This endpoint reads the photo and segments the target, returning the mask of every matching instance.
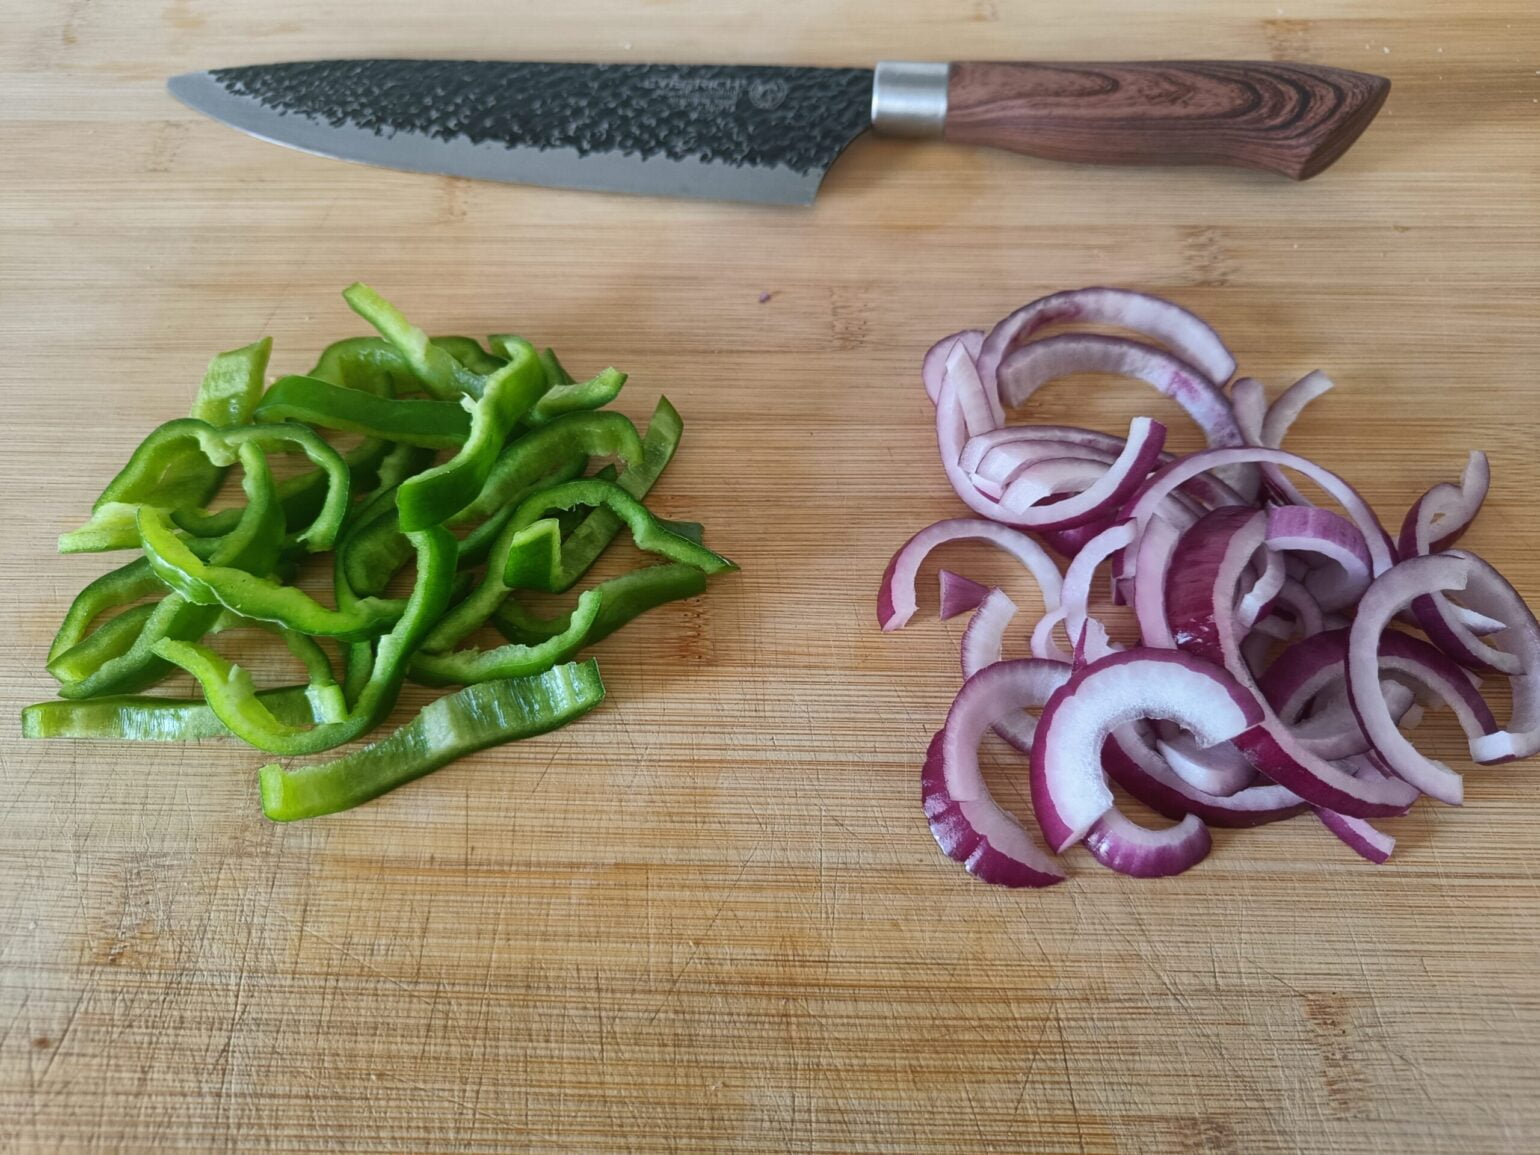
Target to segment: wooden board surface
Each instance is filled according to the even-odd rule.
[[[1167,293],[1215,321],[1248,371],[1276,388],[1319,365],[1341,385],[1299,424],[1293,443],[1347,473],[1391,518],[1478,445],[1491,452],[1497,486],[1470,543],[1539,597],[1540,19],[1531,0],[1415,2],[927,3],[922,0],[484,4],[13,0],[0,39],[0,386],[6,403],[0,753],[0,1145],[6,1151],[264,1150],[1517,1152],[1540,1149],[1540,792],[1531,766],[1472,773],[1463,810],[1424,805],[1399,823],[1392,865],[1364,865],[1311,822],[1216,836],[1212,859],[1175,881],[1131,882],[1071,853],[1072,882],[1040,894],[979,886],[936,853],[916,805],[918,757],[955,691],[958,627],[924,612],[904,634],[875,630],[872,593],[887,555],[914,529],[960,508],[938,470],[917,359],[930,340],[1056,288],[1109,282]],[[683,452],[657,492],[662,512],[704,520],[712,543],[743,564],[704,600],[658,613],[600,647],[611,701],[568,731],[468,760],[348,816],[278,828],[257,812],[251,751],[211,742],[189,748],[21,743],[16,709],[51,693],[43,656],[60,613],[102,561],[51,552],[147,428],[182,411],[208,355],[271,333],[284,371],[357,326],[335,294],[354,278],[374,283],[432,331],[526,331],[585,369],[613,362],[632,373],[625,408],[640,417],[665,390],[689,421]],[[950,147],[860,142],[837,166],[811,212],[583,195],[365,170],[269,147],[193,116],[163,93],[164,76],[197,67],[299,56],[409,54],[852,63],[888,58],[1286,57],[1380,71],[1396,84],[1382,118],[1337,169],[1302,187],[1247,173],[1082,170]],[[1058,385],[1034,413],[1117,429],[1133,412],[1173,413],[1125,382],[1096,395]],[[1002,760],[991,770],[1005,800],[1022,805],[1021,772]],[[1009,573],[974,554],[960,568]]]

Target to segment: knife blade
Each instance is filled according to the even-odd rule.
[[[1053,159],[1098,163],[1225,164],[1308,178],[1337,159],[1373,119],[1390,86],[1383,78],[1339,69],[1272,62],[1195,62],[1076,64],[883,62],[876,69],[751,66],[360,59],[278,63],[187,73],[167,82],[171,94],[198,111],[265,140],[328,157],[399,169],[558,187],[788,204],[811,204],[826,172],[851,141],[868,129],[894,136],[936,136]]]

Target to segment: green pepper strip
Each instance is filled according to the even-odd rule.
[[[161,741],[187,741],[233,735],[204,700],[134,695],[124,695],[79,701],[55,700],[24,707],[21,717],[24,738],[59,738]],[[313,717],[308,685],[294,685],[260,692],[258,696],[264,707],[285,722],[297,726],[311,724]]]
[[[156,602],[131,607],[109,620],[78,642],[50,658],[46,668],[60,683],[79,682],[110,660],[120,657],[131,649],[156,609]],[[156,585],[163,592],[165,587],[156,578]]]
[[[72,699],[132,693],[157,683],[169,672],[170,666],[154,652],[160,641],[199,638],[215,626],[221,614],[220,607],[192,604],[174,591],[159,600],[129,649],[94,666],[70,664],[78,652],[78,645],[59,654],[50,664],[50,672],[61,679],[60,696]],[[248,500],[245,512],[235,531],[211,543],[210,566],[247,567],[262,574],[273,568],[285,525],[265,456],[254,443],[241,446],[239,453],[245,472],[242,485]],[[165,534],[199,566],[203,565],[191,545],[178,540],[167,525]],[[132,567],[125,567],[117,573],[125,583],[139,581],[138,576],[122,577]],[[165,515],[159,511],[148,511],[163,520]],[[153,572],[153,564],[146,559],[146,566]]]
[[[349,473],[340,455],[315,432],[298,424],[252,425],[221,430],[195,419],[187,418],[166,422],[144,440],[103,496],[113,495],[113,501],[96,506],[106,526],[88,534],[84,529],[60,536],[61,553],[135,547],[139,544],[135,522],[139,510],[149,508],[165,510],[185,508],[202,502],[186,502],[187,492],[162,487],[157,479],[176,467],[192,446],[203,459],[221,469],[235,462],[242,445],[271,446],[292,443],[327,474],[330,483],[322,510],[298,539],[311,551],[331,548],[349,504]]]
[[[574,379],[561,363],[554,350],[547,348],[540,352],[539,357],[546,374],[548,385],[553,388],[574,384]],[[497,344],[501,339],[495,335],[489,339],[489,344]]]
[[[165,594],[166,586],[154,574],[146,558],[141,557],[99,577],[84,587],[72,602],[50,647],[48,658],[49,664],[88,637],[88,627],[100,616],[109,610],[130,604],[146,597]],[[218,546],[219,542],[189,541],[189,547],[207,554]]]
[[[410,324],[399,310],[366,285],[354,283],[342,294],[350,307],[377,330],[399,353],[412,373],[427,391],[442,400],[455,400],[460,396],[481,397],[484,385],[484,376],[469,369],[441,346],[430,341],[424,331]]]
[[[211,361],[202,380],[191,416],[220,428],[246,424],[252,420],[253,410],[261,394],[272,345],[271,337],[263,339],[245,347],[216,355]]]
[[[531,645],[510,643],[485,651],[475,647],[435,654],[420,652],[414,656],[410,669],[411,680],[428,686],[463,685],[538,674],[571,657],[585,642],[602,609],[603,593],[590,589],[581,595],[570,616],[567,630]]]
[[[216,494],[231,460],[215,461],[200,446],[175,441],[150,448],[147,438],[95,501],[91,518],[79,528],[59,536],[60,553],[89,552],[135,547],[133,512],[137,505],[151,503],[167,508],[202,507]],[[191,419],[212,428],[246,424],[261,390],[272,344],[268,337],[249,346],[217,355],[209,364],[193,407]]]
[[[419,399],[398,399],[346,388],[313,377],[285,376],[272,385],[255,411],[258,420],[272,422],[297,419],[305,424],[349,432],[398,443],[435,448],[456,448],[463,444],[470,430],[470,415],[456,402]]]
[[[427,653],[442,653],[448,651],[479,628],[518,584],[517,579],[524,573],[522,568],[509,572],[510,559],[524,559],[524,568],[535,570],[542,555],[550,567],[559,564],[560,544],[558,525],[555,519],[544,519],[522,528],[511,521],[492,546],[482,580],[463,601],[445,614],[424,640],[422,649]]]
[[[385,339],[376,336],[348,338],[333,343],[324,350],[308,376],[328,381],[347,388],[365,390],[385,397],[421,391],[424,387],[401,353]],[[481,374],[489,373],[502,363],[501,359],[491,356],[472,338],[455,336],[429,338],[429,343],[453,357],[473,372]]]
[[[645,612],[666,603],[700,595],[707,588],[706,574],[693,566],[676,563],[666,563],[641,568],[597,584],[589,591],[602,594],[602,608],[585,634],[582,645],[595,644]],[[493,623],[510,642],[532,644],[565,634],[572,626],[574,613],[564,613],[548,619],[533,615],[513,598],[507,598],[493,616]]]
[[[470,413],[470,432],[453,458],[403,482],[396,495],[402,530],[408,533],[444,523],[475,502],[487,484],[509,432],[544,390],[544,375],[532,350],[525,346],[520,355],[485,379],[485,389],[477,400],[465,402]]]
[[[496,745],[548,732],[571,722],[601,702],[605,691],[595,662],[562,664],[533,677],[478,683],[426,705],[415,718],[384,739],[341,758],[287,772],[276,765],[264,766],[258,774],[264,814],[273,821],[289,821],[347,810],[427,774],[460,757]]]
[[[549,511],[583,505],[606,508],[630,529],[636,547],[697,568],[708,574],[738,569],[733,562],[668,529],[639,502],[617,484],[591,479],[571,482],[538,492],[520,504],[509,525],[521,528],[529,526]],[[588,567],[586,563],[581,570],[569,569],[565,544],[553,563],[539,538],[511,550],[505,565],[505,582],[512,587],[517,580],[521,588],[560,592],[570,587]]]
[[[329,609],[299,589],[238,568],[200,561],[175,534],[164,512],[149,506],[139,511],[139,534],[154,572],[186,601],[203,606],[223,606],[246,618],[269,622],[303,634],[360,640],[387,630],[401,615],[405,607],[400,600],[362,599],[350,608]]]
[[[411,535],[417,551],[417,581],[403,611],[391,632],[379,638],[373,646],[373,663],[366,681],[355,687],[350,711],[342,721],[318,725],[311,729],[299,729],[280,720],[264,707],[247,672],[205,646],[184,642],[161,642],[156,653],[186,670],[199,680],[211,708],[231,731],[250,744],[274,754],[293,756],[317,753],[355,739],[374,728],[395,705],[410,660],[425,635],[447,606],[454,577],[455,539],[446,530],[436,527]],[[348,653],[348,680],[352,681],[356,654],[368,649],[362,646]]]
[[[638,500],[644,498],[670,461],[677,449],[683,430],[682,419],[666,397],[659,398],[643,441],[643,460],[635,467],[630,466],[621,473],[617,483],[627,494]],[[585,574],[619,531],[623,523],[611,508],[595,508],[579,526],[564,540],[562,568],[567,583],[554,592],[561,592]]]

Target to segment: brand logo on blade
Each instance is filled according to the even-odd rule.
[[[785,81],[776,78],[754,80],[749,86],[748,94],[750,102],[758,109],[769,111],[780,107],[789,94],[789,87]]]
[[[642,77],[641,86],[674,107],[705,114],[728,112],[735,108],[744,95],[754,108],[766,111],[774,110],[784,103],[790,91],[786,82],[778,78],[763,78],[750,81],[740,77],[714,77],[671,75]]]

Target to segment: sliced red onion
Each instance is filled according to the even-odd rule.
[[[1037,530],[1065,530],[1114,514],[1139,486],[1154,466],[1165,437],[1164,425],[1143,416],[1132,421],[1124,451],[1110,467],[1082,459],[1056,459],[1029,466],[1007,486],[1000,501],[1000,518],[1014,525]],[[1078,490],[1071,496],[1052,504],[1036,505],[1043,497],[1068,489]]]
[[[1322,609],[1311,594],[1299,582],[1289,579],[1281,585],[1274,607],[1275,612],[1281,608],[1287,611],[1293,618],[1298,632],[1305,638],[1321,632],[1325,627]]]
[[[1150,647],[1176,649],[1168,624],[1165,609],[1165,585],[1172,555],[1180,534],[1164,517],[1155,516],[1149,519],[1138,542],[1137,559],[1137,576],[1134,580],[1133,604],[1144,644]]]
[[[1071,664],[1073,660],[1072,655],[1059,646],[1053,636],[1054,630],[1065,621],[1066,614],[1062,606],[1042,616],[1033,630],[1030,641],[1030,649],[1033,656],[1037,658]]]
[[[1459,558],[1466,566],[1465,601],[1480,613],[1507,622],[1507,628],[1495,636],[1519,658],[1520,674],[1509,678],[1512,691],[1511,715],[1507,728],[1473,738],[1470,747],[1472,757],[1480,763],[1493,763],[1527,757],[1540,751],[1540,628],[1533,613],[1507,580],[1483,559],[1466,551],[1452,551],[1444,556]],[[1438,641],[1430,631],[1430,640]]]
[[[1262,714],[1260,722],[1233,740],[1261,772],[1309,802],[1358,817],[1375,817],[1392,813],[1406,802],[1410,787],[1359,781],[1302,748],[1286,725],[1265,701],[1242,655],[1232,602],[1240,573],[1265,537],[1267,515],[1261,511],[1226,508],[1211,512],[1183,536],[1177,547],[1167,585],[1167,611],[1175,640],[1182,649],[1221,664],[1243,688],[1254,693]]]
[[[1451,602],[1449,606],[1453,618],[1476,636],[1491,635],[1507,628],[1506,623],[1464,606],[1457,605]]]
[[[979,471],[996,450],[1038,443],[1058,444],[1067,451],[1059,455],[1071,456],[1079,454],[1093,455],[1111,462],[1123,451],[1124,439],[1115,435],[1074,426],[1042,425],[1031,424],[1003,426],[969,440],[959,458],[959,464],[968,472]]]
[[[1085,839],[1085,844],[1097,861],[1117,872],[1139,878],[1166,877],[1182,873],[1207,857],[1212,845],[1208,828],[1196,816],[1189,814],[1173,826],[1159,830],[1147,828],[1134,822],[1114,807],[1101,816],[1092,826]]]
[[[1119,454],[1082,446],[1067,441],[1044,439],[1022,439],[1003,443],[985,452],[969,475],[982,490],[987,485],[1001,491],[1028,467],[1047,460],[1066,459],[1098,463],[1104,467],[1116,461]],[[969,451],[966,446],[960,465]],[[969,447],[980,438],[970,439]]]
[[[941,850],[982,881],[1008,887],[1045,887],[1062,881],[1068,876],[1056,862],[1033,843],[1026,830],[987,795],[959,803],[947,790],[940,757],[941,733],[931,741],[921,776],[921,801],[932,833]]]
[[[975,519],[951,519],[935,523],[915,535],[897,551],[885,570],[879,589],[878,620],[884,630],[896,630],[906,625],[917,609],[915,582],[919,568],[931,551],[940,545],[957,540],[980,540],[990,542],[1018,559],[1032,575],[1040,589],[1047,608],[1054,609],[1059,605],[1062,580],[1056,564],[1044,549],[1024,533],[990,521]]]
[[[1347,694],[1346,685],[1344,681],[1336,684],[1340,689],[1327,694],[1327,700],[1306,718],[1296,721],[1280,710],[1279,715],[1291,725],[1295,737],[1302,747],[1318,757],[1333,762],[1362,755],[1370,751],[1374,745],[1364,732]],[[1415,692],[1408,686],[1392,679],[1382,678],[1379,685],[1386,709],[1398,725],[1415,703]]]
[[[1101,750],[1109,734],[1124,723],[1146,718],[1163,718],[1177,722],[1194,733],[1203,746],[1233,739],[1260,721],[1263,713],[1255,697],[1217,666],[1178,652],[1140,647],[1108,656],[1081,669],[1050,698],[1041,715],[1032,754],[1032,797],[1037,819],[1052,849],[1060,851],[1083,838],[1094,822],[1114,805],[1101,766]]]
[[[1087,543],[1111,525],[1110,521],[1098,520],[1070,529],[1059,531],[1035,531],[1049,548],[1067,559],[1072,560]]]
[[[1491,644],[1466,622],[1465,608],[1473,609],[1483,622],[1494,615],[1484,612],[1480,605],[1460,607],[1445,596],[1448,590],[1464,587],[1446,587],[1415,597],[1410,604],[1416,622],[1437,647],[1462,665],[1473,670],[1489,670],[1515,677],[1523,673],[1526,668],[1523,657],[1510,649]],[[1509,636],[1505,621],[1504,630],[1486,631],[1486,635],[1499,643]],[[1498,598],[1496,604],[1505,605],[1515,601],[1524,614],[1530,613],[1515,593],[1512,599]],[[1486,595],[1490,600],[1494,584],[1489,580],[1485,581]],[[1457,550],[1439,556],[1473,556]],[[1506,581],[1493,570],[1498,585],[1507,586]],[[1472,598],[1482,594],[1473,589]]]
[[[1262,427],[1267,405],[1264,387],[1260,381],[1250,377],[1240,377],[1231,384],[1230,397],[1236,423],[1242,434],[1245,444],[1259,447],[1264,445],[1262,438]]]
[[[943,568],[939,574],[940,596],[940,619],[946,620],[977,608],[990,591],[987,586]]]
[[[1199,370],[1209,381],[1221,386],[1230,379],[1236,362],[1215,331],[1194,314],[1162,298],[1121,289],[1095,287],[1061,292],[1031,302],[1004,319],[989,332],[977,357],[984,377],[994,377],[1001,362],[1009,351],[1051,324],[1070,321],[1117,326],[1144,334],[1163,344]]]
[[[1302,377],[1282,393],[1267,410],[1261,429],[1261,444],[1273,448],[1280,448],[1287,433],[1307,405],[1335,387],[1334,383],[1323,373],[1316,369]]]
[[[1141,379],[1178,403],[1200,427],[1211,447],[1238,446],[1244,444],[1228,399],[1218,387],[1189,364],[1157,348],[1129,339],[1087,334],[1067,334],[1034,341],[1016,348],[1003,359],[996,371],[1001,400],[1009,408],[1021,407],[1039,387],[1076,372],[1103,372]],[[1255,493],[1255,470],[1239,469],[1224,479],[1244,494]]]
[[[1305,808],[1302,800],[1282,786],[1272,783],[1249,786],[1227,797],[1210,794],[1190,785],[1172,770],[1133,725],[1118,728],[1102,749],[1102,765],[1110,777],[1133,797],[1169,819],[1177,819],[1191,813],[1210,826],[1241,829],[1291,818]]]
[[[1272,507],[1268,512],[1267,542],[1271,549],[1288,552],[1305,552],[1320,556],[1331,564],[1311,569],[1302,583],[1322,610],[1339,610],[1355,605],[1371,581],[1371,557],[1363,534],[1352,522],[1329,510],[1310,506],[1289,505]]]
[[[1241,587],[1244,591],[1237,601],[1235,609],[1237,620],[1242,629],[1249,630],[1259,619],[1269,614],[1286,578],[1282,557],[1278,552],[1265,547],[1257,552],[1261,560],[1261,572],[1255,572],[1256,560],[1253,561],[1253,578],[1248,585],[1243,579]]]
[[[947,394],[945,384],[951,384],[951,402],[960,412],[967,435],[971,437],[992,431],[1003,424],[1004,418],[997,391],[980,378],[974,361],[961,341],[953,344],[945,362],[942,393],[937,397],[938,408]]]
[[[1388,860],[1395,844],[1393,837],[1377,829],[1364,819],[1351,817],[1327,809],[1316,807],[1315,811],[1323,825],[1354,851],[1370,862],[1381,864]]]
[[[1205,748],[1199,746],[1191,736],[1173,727],[1167,732],[1168,723],[1156,727],[1163,735],[1156,743],[1157,749],[1173,772],[1194,787],[1209,794],[1227,797],[1252,784],[1257,777],[1256,769],[1232,743],[1221,743]]]
[[[965,681],[986,667],[1003,660],[1004,633],[1017,611],[1017,607],[1002,590],[996,589],[988,594],[977,610],[964,633],[961,645],[961,666]],[[1023,753],[1030,754],[1036,727],[1036,718],[1022,710],[1008,715],[993,723],[995,732]],[[1065,667],[1064,678],[1068,678],[1067,662]]]
[[[1088,618],[1075,644],[1072,665],[1077,670],[1113,653],[1122,651],[1122,647],[1112,642],[1103,624],[1095,618]]]
[[[1490,485],[1490,467],[1486,455],[1479,451],[1471,451],[1459,487],[1444,482],[1434,486],[1409,508],[1401,528],[1398,546],[1401,557],[1419,556],[1443,551],[1452,547],[1473,521],[1485,501]]]
[[[984,333],[979,330],[965,330],[947,336],[936,342],[926,353],[922,361],[922,380],[928,396],[933,405],[937,403],[948,357],[955,346],[960,344],[967,354],[976,361],[983,343]]]
[[[1072,644],[1077,644],[1087,623],[1091,588],[1096,570],[1112,554],[1129,546],[1133,541],[1133,523],[1124,523],[1105,530],[1080,550],[1066,571],[1061,594],[1061,604],[1065,612],[1066,631]]]
[[[1036,659],[1014,659],[988,664],[968,678],[952,703],[943,732],[942,757],[948,792],[957,801],[970,801],[988,794],[978,763],[978,748],[986,730],[1029,709],[1041,707],[1070,677],[1069,667],[1062,663]],[[1038,746],[1036,738],[1029,744]]]
[[[1156,471],[1122,512],[1123,516],[1135,518],[1141,529],[1166,497],[1185,481],[1210,469],[1242,463],[1266,463],[1284,466],[1310,477],[1342,505],[1362,534],[1370,554],[1372,572],[1377,576],[1395,562],[1387,537],[1372,509],[1356,490],[1337,475],[1298,455],[1275,449],[1244,447],[1201,451],[1176,460]]]
[[[1425,703],[1448,705],[1468,739],[1473,740],[1498,729],[1494,716],[1465,671],[1428,642],[1387,629],[1379,636],[1378,671],[1422,688]],[[1350,634],[1344,627],[1317,634],[1286,649],[1258,683],[1265,697],[1286,723],[1299,718],[1310,701],[1339,687],[1346,691]]]

